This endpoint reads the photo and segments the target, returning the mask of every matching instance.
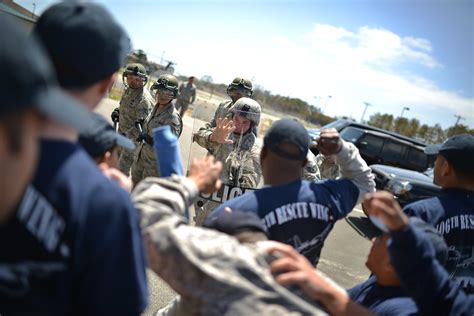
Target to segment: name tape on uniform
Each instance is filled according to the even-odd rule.
[[[256,190],[255,188],[244,188],[236,186],[228,185],[222,185],[220,189],[214,193],[210,194],[201,193],[200,196],[201,198],[219,203],[223,203],[229,200],[242,195],[248,192],[252,192]]]

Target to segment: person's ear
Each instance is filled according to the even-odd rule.
[[[98,86],[98,93],[101,95],[106,95],[112,87],[114,83],[116,78],[116,74],[113,74],[108,77],[100,82]]]

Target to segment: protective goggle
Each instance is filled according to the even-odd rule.
[[[244,79],[240,79],[240,81],[234,80],[229,86],[229,88],[235,87],[236,88],[242,88],[251,91],[252,89],[251,83],[247,81]]]
[[[157,90],[156,95],[159,95],[161,97],[173,98],[175,97],[175,93],[172,91],[163,87],[159,87],[155,89]]]
[[[243,96],[250,97],[252,92],[240,86],[230,86],[228,90],[228,95],[232,97],[233,96]]]

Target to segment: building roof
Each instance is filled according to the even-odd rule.
[[[33,13],[30,15],[24,13],[19,11],[16,7],[20,7],[23,11],[30,12],[17,4],[13,2],[8,2],[0,1],[0,12],[2,12],[10,14],[14,16],[33,23],[36,23],[36,19],[37,17],[33,15]]]

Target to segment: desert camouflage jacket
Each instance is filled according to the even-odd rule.
[[[147,89],[143,88],[137,89],[127,88],[122,96],[120,103],[119,131],[132,139],[136,139],[138,137],[138,133],[133,123],[141,118],[146,118],[153,109],[153,99]]]
[[[275,282],[269,268],[270,257],[257,245],[241,244],[233,237],[217,231],[188,225],[184,217],[185,211],[196,199],[198,192],[194,183],[184,177],[172,177],[167,179],[159,178],[148,178],[141,182],[131,194],[135,206],[141,214],[141,224],[150,265],[153,271],[169,284],[186,302],[187,310],[191,310],[193,315],[319,315],[324,314],[316,307]]]

